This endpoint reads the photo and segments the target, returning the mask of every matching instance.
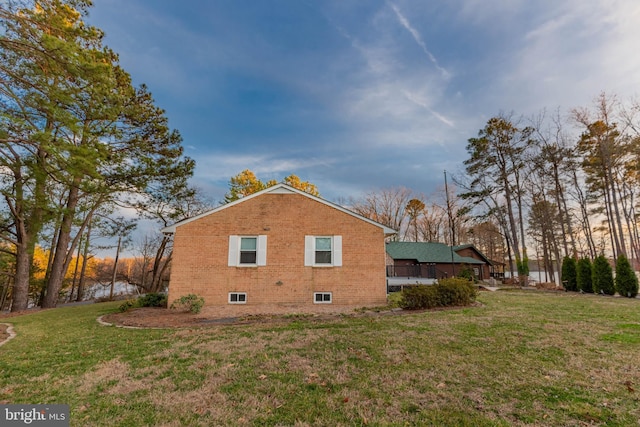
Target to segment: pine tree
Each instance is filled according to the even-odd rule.
[[[183,157],[180,134],[170,129],[163,110],[158,108],[145,86],[134,88],[129,75],[119,66],[117,54],[102,44],[103,33],[83,21],[92,2],[88,0],[25,0],[18,2],[0,2],[0,138],[5,148],[0,151],[0,166],[3,171],[0,192],[11,218],[10,226],[2,230],[1,238],[15,245],[16,266],[12,310],[22,310],[28,306],[30,272],[36,243],[47,226],[55,224],[51,263],[48,271],[47,292],[42,302],[43,307],[55,307],[64,277],[87,221],[99,207],[134,198],[159,182],[191,175],[194,162]]]
[[[593,286],[594,292],[609,295],[615,295],[615,289],[612,269],[607,259],[601,254],[594,260],[593,267]]]
[[[624,254],[620,254],[616,262],[615,290],[622,296],[632,298],[636,297],[638,293],[638,280],[627,258]]]
[[[588,258],[583,258],[578,261],[577,266],[577,285],[578,289],[586,293],[593,293],[594,291],[592,280],[592,264]]]
[[[563,259],[561,277],[562,283],[566,291],[574,291],[574,292],[578,290],[577,281],[577,268],[575,259],[571,257],[567,256]]]

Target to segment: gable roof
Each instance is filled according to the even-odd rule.
[[[472,244],[463,244],[465,245],[460,245],[454,246],[454,251],[458,251],[464,249],[470,248],[471,249],[481,258],[488,264],[493,265],[494,261],[491,260],[487,257],[477,248]]]
[[[420,263],[440,263],[444,264],[448,263],[463,264],[483,264],[486,262],[473,258],[460,256],[456,251],[462,247],[452,247],[442,243],[434,242],[390,242],[386,244],[386,251],[389,256],[394,259],[413,259]]]
[[[382,228],[385,235],[393,234],[397,233],[397,231],[363,216],[349,210],[341,206],[282,183],[280,183],[234,201],[196,216],[183,220],[162,229],[161,232],[165,234],[170,234],[175,233],[177,227],[199,219],[236,205],[240,204],[254,198],[259,197],[265,194],[298,194],[338,210],[344,213],[376,226]]]

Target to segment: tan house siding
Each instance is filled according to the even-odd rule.
[[[281,194],[268,192],[179,226],[175,228],[172,268],[169,290],[169,301],[191,293],[203,296],[206,305],[228,305],[228,292],[247,292],[247,305],[274,304],[314,306],[313,292],[331,292],[333,305],[380,305],[386,303],[384,232],[382,228],[339,210],[329,205],[297,193]],[[230,235],[249,236],[267,235],[266,266],[229,267],[229,239]],[[342,266],[320,267],[305,266],[305,239],[306,235],[321,236],[342,236]]]

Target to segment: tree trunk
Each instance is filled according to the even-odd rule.
[[[580,206],[580,210],[582,219],[582,226],[585,236],[589,250],[591,259],[595,259],[598,254],[597,253],[596,246],[594,241],[589,219],[589,216],[587,206],[587,202],[583,192],[582,191],[577,177],[577,173],[574,168],[573,173],[573,182],[576,192],[578,198],[578,202]]]
[[[161,275],[164,270],[162,267],[162,262],[166,248],[171,238],[165,235],[164,235],[155,257],[154,262],[152,275],[151,292],[156,292],[160,289]]]
[[[16,269],[14,279],[14,283],[12,295],[12,300],[11,311],[14,312],[27,309],[28,305],[29,282],[32,257],[29,254],[25,244],[19,244],[16,248]]]
[[[57,306],[58,294],[62,286],[65,275],[65,263],[71,239],[71,232],[72,224],[79,198],[79,190],[78,186],[80,182],[80,178],[75,178],[69,190],[66,207],[60,226],[59,234],[50,276],[47,285],[47,292],[42,305],[43,308],[53,308]]]
[[[86,276],[86,267],[87,267],[90,243],[92,220],[92,214],[91,212],[87,218],[87,232],[85,238],[85,243],[83,253],[83,262],[81,270],[77,293],[76,301],[82,301],[84,297],[84,293]]]

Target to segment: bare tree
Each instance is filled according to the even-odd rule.
[[[367,193],[363,199],[352,203],[351,209],[355,212],[399,232],[394,238],[402,240],[407,236],[408,220],[408,215],[406,211],[407,205],[412,198],[412,192],[408,189],[401,187]]]

